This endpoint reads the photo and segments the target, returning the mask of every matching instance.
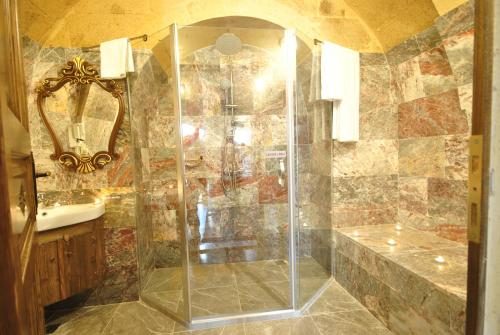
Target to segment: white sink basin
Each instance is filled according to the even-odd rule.
[[[39,232],[53,229],[71,225],[95,219],[101,216],[105,213],[105,207],[104,203],[95,203],[90,204],[68,205],[62,206],[58,206],[47,208],[38,209],[37,220],[37,230]]]

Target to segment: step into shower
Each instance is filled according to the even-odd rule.
[[[434,234],[392,224],[356,227],[337,228],[333,234],[335,265],[335,278],[345,289],[365,306],[393,332],[401,335],[412,334],[464,334],[466,298],[467,258],[467,247],[462,244],[438,237]]]

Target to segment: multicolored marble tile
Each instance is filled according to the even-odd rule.
[[[444,47],[448,56],[449,62],[458,85],[463,85],[472,83],[473,79],[473,66],[474,44],[474,29],[470,30],[448,38],[443,41]]]
[[[437,178],[430,178],[428,186],[429,196],[429,214],[432,216],[437,216],[446,218],[447,223],[462,226],[466,226],[467,212],[467,181],[463,180],[449,180]]]
[[[352,176],[376,176],[397,174],[398,168],[398,142],[395,140],[361,140],[354,143],[344,143],[334,142],[333,149],[332,165],[333,171],[333,178]]]
[[[368,66],[382,66],[387,65],[387,62],[386,55],[382,53],[360,53],[360,65],[361,67]]]
[[[406,102],[415,100],[425,96],[424,83],[424,79],[421,70],[420,57],[414,57],[414,58],[394,66],[391,69],[392,78],[396,84],[398,92],[399,102]]]
[[[446,156],[445,167],[445,175],[447,179],[462,180],[467,180],[468,178],[469,145],[469,137],[468,133],[463,135],[451,135],[445,137],[445,152]]]
[[[391,85],[391,79],[389,66],[384,65],[382,66],[366,66],[360,68],[360,109],[365,109],[370,110],[377,107],[391,103],[391,97],[390,93]]]
[[[398,117],[399,133],[399,138],[422,137],[452,134],[460,134],[468,132],[467,116],[461,110],[460,105],[458,91],[455,89],[447,92],[405,103],[399,105]]]
[[[393,48],[386,53],[388,64],[392,66],[400,64],[404,62],[417,56],[421,51],[418,45],[417,41],[413,36],[405,41],[398,45]]]
[[[456,81],[445,50],[443,46],[434,48],[420,54],[418,62],[419,62],[420,71],[424,88],[425,95],[430,96],[451,90],[457,87]]]
[[[334,210],[339,209],[373,210],[378,209],[386,209],[397,204],[398,198],[398,175],[388,175],[386,176],[340,177],[333,179],[333,204]]]
[[[468,0],[461,5],[450,11],[444,15],[437,18],[435,22],[436,27],[443,39],[451,37],[470,30],[474,27],[474,9],[472,4]]]
[[[361,109],[360,112],[360,140],[371,140],[394,139],[398,139],[398,108],[394,105],[386,105],[369,110]]]
[[[445,142],[444,137],[424,137],[422,138],[406,139],[400,140],[399,147],[399,175],[403,177],[415,176],[416,177],[444,177],[445,173],[445,161],[446,157],[445,152]]]
[[[460,103],[460,106],[462,110],[465,114],[467,118],[469,131],[468,130],[469,135],[472,129],[472,109],[473,87],[472,83],[469,84],[461,86],[458,87],[458,91]]]
[[[438,47],[442,42],[442,38],[437,28],[434,25],[420,33],[415,36],[416,39],[420,50],[423,52]]]

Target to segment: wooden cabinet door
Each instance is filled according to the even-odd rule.
[[[37,258],[38,282],[42,305],[48,305],[65,299],[89,289],[97,287],[102,279],[104,264],[103,229],[103,222],[102,217],[92,221],[41,233],[38,237],[40,242],[39,250]]]
[[[43,317],[39,303],[35,278],[36,231],[35,226],[36,215],[32,159],[28,123],[24,77],[17,24],[17,9],[15,0],[1,0],[0,13],[2,20],[0,20],[0,335],[24,335],[43,334]]]
[[[73,295],[97,286],[98,282],[97,249],[97,239],[94,231],[89,233],[71,237],[67,240],[64,239],[58,240],[59,248],[59,258],[61,282],[61,295],[63,299],[67,298]]]

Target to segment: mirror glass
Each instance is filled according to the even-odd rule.
[[[90,156],[101,151],[108,151],[108,145],[110,138],[119,110],[119,101],[96,83],[84,84],[74,84],[67,82],[64,86],[45,99],[43,108],[46,116],[54,131],[64,152],[73,152],[79,155],[86,154]]]

